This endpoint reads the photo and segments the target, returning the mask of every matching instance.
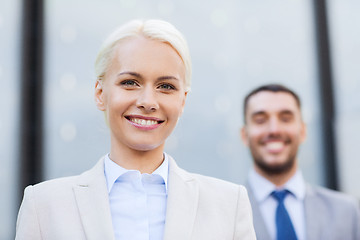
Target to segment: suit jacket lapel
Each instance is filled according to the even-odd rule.
[[[80,175],[78,183],[73,187],[84,229],[87,240],[96,240],[100,239],[109,240],[114,240],[114,236],[110,209],[106,181],[104,174],[104,158],[102,158],[92,169]]]
[[[190,174],[178,167],[173,159],[169,155],[169,168],[168,191],[167,210],[164,236],[164,240],[178,240],[191,239],[192,232],[197,210],[199,193],[198,184]]]
[[[252,207],[253,217],[254,228],[256,233],[256,236],[258,240],[264,240],[271,239],[264,221],[257,202],[250,186],[249,183],[246,183],[245,186],[247,189],[250,202]]]
[[[316,195],[316,193],[312,187],[308,185],[307,185],[305,198],[304,202],[306,227],[307,237],[308,240],[316,240],[323,239],[322,232],[321,228],[322,229],[326,229],[325,227],[326,222],[331,220],[327,219],[326,214],[321,214],[325,212],[326,212],[323,205]]]

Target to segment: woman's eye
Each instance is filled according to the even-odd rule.
[[[134,80],[125,80],[120,83],[120,84],[124,86],[137,86],[137,82]]]
[[[175,90],[176,89],[173,85],[165,83],[160,85],[159,86],[160,89],[171,90]]]

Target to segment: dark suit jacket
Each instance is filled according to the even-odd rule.
[[[307,240],[360,240],[360,218],[359,203],[354,199],[342,193],[324,188],[307,185],[304,203],[305,211],[306,231]],[[248,183],[246,184],[250,201],[253,209],[253,218],[256,235],[258,240],[269,240],[271,239],[260,211],[259,207],[252,190]]]

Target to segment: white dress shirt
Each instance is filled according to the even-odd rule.
[[[142,174],[137,170],[127,170],[118,165],[109,158],[109,154],[105,157],[104,166],[105,175],[109,194],[110,207],[115,238],[117,240],[162,240],[164,232],[166,212],[167,196],[168,162],[168,157],[164,152],[164,162],[151,174]]]
[[[302,175],[300,171],[297,171],[295,175],[283,186],[280,188],[278,188],[272,183],[265,178],[260,175],[255,171],[251,170],[249,174],[249,184],[254,194],[255,199],[259,203],[259,207],[264,220],[265,224],[272,239],[276,239],[276,223],[275,219],[276,209],[278,205],[277,200],[271,196],[272,191],[286,189],[292,193],[288,194],[284,201],[285,206],[288,212],[295,230],[297,236],[299,240],[305,240],[306,238],[305,212],[304,207],[304,201],[306,189],[304,180]]]

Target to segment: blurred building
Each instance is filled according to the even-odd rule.
[[[240,141],[239,130],[242,125],[242,99],[253,87],[270,82],[283,83],[298,92],[303,103],[303,114],[308,127],[308,138],[300,151],[300,164],[306,179],[312,183],[339,189],[360,198],[360,190],[355,183],[360,182],[357,139],[360,134],[360,29],[357,25],[360,21],[360,2],[356,0],[329,0],[324,8],[320,3],[325,1],[278,0],[270,1],[259,0],[223,1],[127,0],[90,1],[86,0],[43,0],[43,41],[42,45],[43,61],[40,69],[43,77],[38,88],[43,90],[42,103],[42,136],[40,140],[42,158],[36,163],[41,171],[35,173],[37,179],[45,180],[53,178],[78,174],[89,168],[103,155],[109,151],[109,137],[102,113],[96,109],[93,98],[94,78],[94,60],[103,39],[120,24],[135,18],[161,18],[174,24],[187,38],[192,55],[193,67],[193,86],[187,100],[184,114],[172,136],[168,140],[166,149],[184,169],[239,183],[243,182],[251,165],[250,154]],[[0,0],[0,85],[2,90],[0,96],[0,173],[0,185],[3,192],[0,202],[0,239],[10,239],[14,236],[16,215],[21,197],[26,169],[34,171],[24,163],[26,157],[21,153],[24,144],[30,144],[31,140],[23,141],[22,126],[29,120],[23,117],[26,110],[22,101],[25,75],[22,71],[24,62],[24,30],[30,25],[39,25],[35,22],[24,22],[23,1],[17,0],[10,1]],[[327,19],[321,15],[321,11],[326,13]]]

